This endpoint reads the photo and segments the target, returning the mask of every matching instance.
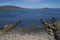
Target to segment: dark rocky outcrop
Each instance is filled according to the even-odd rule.
[[[17,21],[17,22],[5,25],[2,31],[4,32],[2,33],[6,33],[7,32],[18,25],[19,23],[20,25],[21,21]]]

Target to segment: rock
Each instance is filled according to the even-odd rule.
[[[11,29],[15,27],[20,23],[21,23],[21,21],[17,21],[17,22],[10,24],[5,25],[2,31],[4,32],[4,33],[9,31]]]

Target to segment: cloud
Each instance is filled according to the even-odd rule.
[[[5,3],[0,3],[0,6],[9,5],[13,5],[15,3],[9,2],[3,2]]]
[[[23,0],[23,2],[40,2],[42,0]]]
[[[38,8],[39,7],[42,8],[47,7],[52,8],[52,6],[48,4],[39,4]]]

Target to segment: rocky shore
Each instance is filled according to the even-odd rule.
[[[8,33],[1,35],[0,36],[0,40],[54,40],[54,38],[53,38],[49,35],[43,30],[41,30],[37,33],[33,32],[27,33],[23,33],[18,30],[12,30],[14,31],[9,31]]]
[[[47,29],[43,29],[43,30],[35,27],[33,26],[29,26],[18,29],[11,29],[15,27],[17,27],[15,26],[21,23],[21,21],[17,21],[14,23],[8,24],[4,26],[3,30],[0,31],[0,40],[60,40],[60,20],[55,20],[54,17],[52,22],[45,21],[47,20],[42,19],[42,23],[45,27]]]

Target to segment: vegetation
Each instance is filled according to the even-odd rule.
[[[0,6],[0,10],[10,10],[19,9],[23,9],[25,8],[14,6]]]
[[[59,29],[60,29],[60,20],[59,20],[55,22],[56,24],[56,28]]]

